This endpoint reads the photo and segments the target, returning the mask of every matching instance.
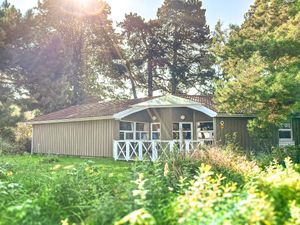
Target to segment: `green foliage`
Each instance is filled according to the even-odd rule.
[[[256,0],[251,8],[246,15],[244,23],[240,27],[232,26],[228,36],[220,31],[220,25],[218,25],[214,41],[214,47],[213,51],[219,62],[222,71],[224,75],[224,80],[217,82],[216,101],[221,104],[219,110],[234,113],[244,113],[258,116],[249,125],[250,130],[260,130],[260,133],[269,132],[271,126],[277,126],[289,119],[292,114],[299,111],[300,88],[300,64],[299,51],[300,47],[299,30],[298,26],[300,17],[299,0],[292,1],[276,0]]]
[[[124,163],[107,160],[85,160],[74,158],[51,156],[42,157],[32,156],[5,156],[0,159],[0,190],[1,194],[0,209],[0,224],[101,224],[237,224],[299,224],[300,174],[296,170],[296,166],[289,159],[285,159],[284,165],[273,163],[265,169],[259,168],[254,161],[250,161],[244,156],[239,155],[237,151],[223,150],[214,148],[200,150],[191,155],[169,156],[166,160],[153,163],[148,162]],[[243,182],[236,179],[238,173]]]
[[[4,139],[0,137],[0,155],[9,154],[13,153],[15,150],[16,146],[10,141],[6,139]]]
[[[205,90],[207,92],[211,91],[211,82],[214,77],[214,72],[212,69],[213,62],[212,57],[208,51],[208,48],[211,42],[209,28],[206,23],[205,13],[205,9],[202,8],[202,1],[198,0],[191,1],[171,0],[165,0],[162,6],[158,10],[157,16],[160,24],[159,37],[162,41],[162,48],[165,52],[164,57],[165,65],[168,69],[170,76],[166,78],[169,82],[168,89],[174,94],[182,92],[186,92],[187,89],[192,87],[197,89],[200,92]]]

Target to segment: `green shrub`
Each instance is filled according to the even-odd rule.
[[[0,155],[11,154],[15,153],[16,151],[16,145],[12,143],[13,142],[7,140],[0,137]]]
[[[280,148],[273,148],[272,151],[272,157],[280,163],[283,163],[285,158],[289,157],[294,163],[300,163],[300,148],[298,145],[297,147],[293,146],[286,146],[288,147]]]

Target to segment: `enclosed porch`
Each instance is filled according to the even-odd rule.
[[[188,153],[198,148],[202,145],[211,145],[215,143],[215,126],[213,117],[208,113],[202,112],[202,110],[193,109],[186,107],[167,107],[163,108],[151,108],[145,109],[127,116],[118,121],[117,138],[114,142],[113,147],[113,155],[115,160],[149,160],[154,161],[160,158],[168,155],[171,151],[184,152]]]

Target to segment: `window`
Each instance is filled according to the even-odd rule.
[[[151,139],[154,140],[160,140],[161,138],[161,127],[160,123],[152,123],[151,126]]]
[[[172,135],[173,133],[173,138],[174,140],[178,140],[182,138],[184,140],[191,140],[192,138],[192,123],[173,123],[173,130]]]
[[[283,124],[281,128],[279,130],[279,140],[292,140],[292,128],[291,123],[287,123]]]
[[[176,140],[180,139],[180,134],[179,123],[173,123],[173,130],[172,135],[173,133],[173,139]]]
[[[134,138],[134,123],[132,122],[120,122],[120,140],[133,140]]]
[[[145,123],[135,123],[136,129],[135,128],[136,132],[135,131],[136,135],[136,140],[147,140],[148,138],[148,131],[147,133]]]
[[[120,124],[120,140],[147,140],[148,138],[148,133],[146,128],[146,124],[144,123],[127,122],[121,121]]]
[[[197,125],[197,138],[198,140],[203,139],[213,139],[214,137],[214,133],[213,122],[211,121],[207,121],[209,122],[198,122]]]

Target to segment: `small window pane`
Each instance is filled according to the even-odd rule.
[[[182,124],[182,127],[184,131],[190,131],[191,129],[191,124]]]
[[[173,139],[175,140],[179,139],[179,132],[173,132]]]
[[[134,125],[130,122],[120,122],[120,130],[128,131],[132,131],[133,130],[133,126],[131,125]]]
[[[160,131],[160,124],[152,124],[152,131]]]
[[[152,133],[152,139],[155,140],[159,140],[160,138],[160,133],[154,132],[156,133]]]
[[[124,132],[120,132],[120,140],[124,140],[125,138]]]
[[[144,131],[145,129],[144,130],[145,124],[143,123],[136,123],[136,130],[139,131]]]
[[[136,133],[136,140],[140,140],[140,133]]]
[[[203,122],[199,123],[198,129],[202,131],[210,130],[211,132],[213,129],[213,122]]]
[[[183,139],[186,140],[191,140],[191,132],[183,132]]]
[[[291,131],[286,131],[280,130],[279,133],[279,138],[282,139],[291,139],[292,138]]]
[[[133,133],[126,133],[126,140],[132,140],[133,138]]]
[[[142,134],[141,132],[141,140],[147,140],[148,139],[147,136],[148,136],[147,133],[143,132]]]
[[[179,123],[173,123],[173,131],[179,131]]]

